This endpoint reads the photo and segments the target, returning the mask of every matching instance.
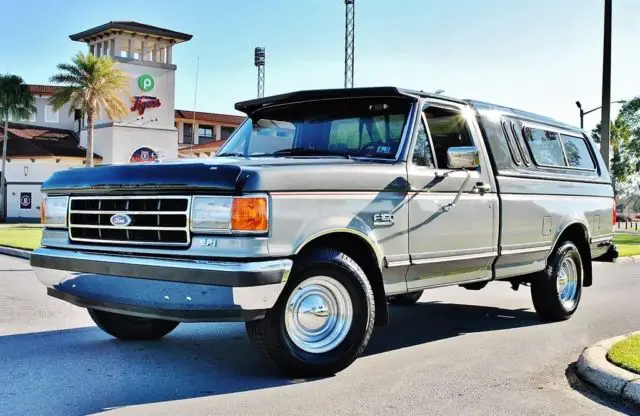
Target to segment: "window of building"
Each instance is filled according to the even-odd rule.
[[[220,139],[223,140],[224,140],[228,139],[231,134],[235,131],[235,128],[233,127],[222,126],[221,129],[221,135]]]
[[[413,163],[418,166],[428,167],[433,168],[434,166],[433,159],[430,142],[428,136],[426,127],[423,121],[421,121],[418,131],[412,159]]]
[[[194,143],[193,138],[193,125],[190,123],[184,123],[183,128],[183,142],[181,143],[188,144],[192,144]]]
[[[133,43],[133,48],[132,53],[133,51],[131,58],[138,60],[140,60],[142,55],[141,56],[142,48],[142,42],[139,40],[133,40],[132,45]]]
[[[211,142],[215,140],[214,134],[214,130],[213,126],[207,125],[200,125],[199,128],[199,142],[200,144],[207,143]]]
[[[52,123],[58,123],[59,121],[59,111],[55,111],[52,105],[47,104],[46,106],[45,104],[45,122]]]
[[[470,146],[474,146],[472,138],[465,119],[459,111],[430,106],[424,110],[432,140],[435,155],[438,169],[448,168],[448,163],[447,152],[450,147]]]
[[[525,127],[524,132],[524,136],[533,156],[534,160],[538,165],[547,166],[554,166],[559,167],[566,166],[566,163],[559,134],[558,133],[536,128]]]
[[[564,133],[561,137],[569,167],[592,170],[595,169],[595,165],[587,144],[583,138],[579,137],[564,135]]]

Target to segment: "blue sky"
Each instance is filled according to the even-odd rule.
[[[587,108],[599,106],[602,62],[603,0],[356,0],[356,49],[355,86],[393,85],[430,91],[443,88],[447,95],[485,100],[543,114],[578,125],[576,98]],[[178,67],[176,78],[176,108],[193,108],[196,61],[200,60],[196,110],[233,113],[234,102],[255,97],[256,70],[253,64],[253,47],[259,45],[266,46],[266,95],[300,89],[343,86],[344,9],[343,0],[213,0],[205,1],[123,0],[95,1],[3,0],[3,40],[0,44],[0,72],[20,74],[28,83],[47,83],[57,63],[68,61],[74,53],[86,50],[86,45],[69,40],[68,35],[114,20],[132,20],[193,34],[193,40],[174,48],[174,62]],[[640,38],[640,0],[614,0],[612,100],[640,95],[638,42]],[[599,119],[599,112],[586,117],[586,126],[591,128]]]

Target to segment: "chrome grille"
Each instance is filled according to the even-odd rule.
[[[159,246],[186,246],[190,244],[189,223],[189,215],[191,198],[187,196],[98,196],[96,197],[71,197],[68,216],[69,230],[69,236],[72,241],[108,244],[146,245]],[[118,214],[124,215],[130,219],[130,223],[126,225],[112,225],[111,217]]]

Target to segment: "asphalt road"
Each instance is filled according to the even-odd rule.
[[[0,415],[80,415],[96,413],[143,415],[393,415],[476,415],[584,415],[635,414],[632,409],[605,400],[575,378],[571,368],[584,346],[608,337],[640,329],[640,267],[636,265],[597,265],[594,286],[585,290],[580,308],[571,321],[541,325],[532,311],[528,288],[513,292],[506,283],[490,284],[485,290],[474,292],[455,287],[427,291],[417,306],[392,309],[392,325],[377,331],[364,357],[334,377],[317,380],[292,380],[277,376],[273,367],[252,347],[241,324],[184,324],[162,341],[124,343],[112,339],[94,327],[84,310],[46,296],[25,260],[0,256]]]

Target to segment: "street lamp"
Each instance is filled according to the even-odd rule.
[[[575,105],[579,108],[580,116],[580,127],[584,129],[584,117],[585,115],[593,112],[598,110],[602,108],[602,106],[597,107],[587,111],[584,111],[580,102],[581,101],[576,101]],[[628,101],[624,100],[616,100],[618,101],[613,101],[611,102],[612,104],[617,103],[624,104]]]

